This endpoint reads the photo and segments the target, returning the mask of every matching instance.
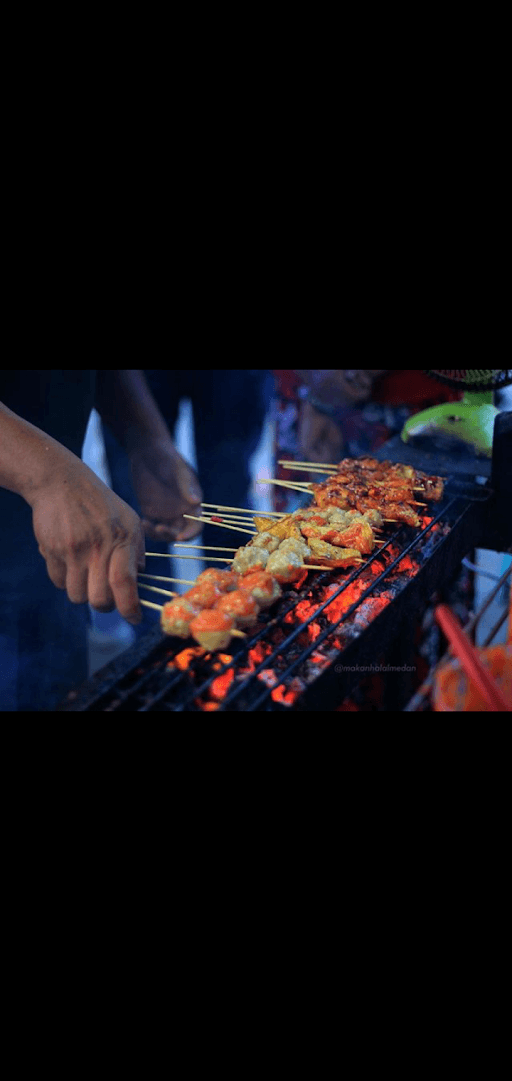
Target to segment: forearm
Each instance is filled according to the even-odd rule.
[[[78,461],[70,451],[43,431],[25,420],[0,402],[0,486],[18,494],[30,503],[32,495],[42,487],[55,473],[57,467],[62,468],[68,458],[74,461]]]
[[[101,417],[109,426],[121,445],[128,453],[143,446],[160,442],[167,443],[171,442],[171,435],[168,428],[141,370],[98,370],[95,406]]]

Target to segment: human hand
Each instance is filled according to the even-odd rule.
[[[312,396],[325,403],[340,407],[350,407],[364,402],[370,398],[374,380],[385,370],[296,370],[310,390]]]
[[[305,461],[309,461],[325,463],[337,463],[341,457],[343,446],[343,440],[340,427],[329,417],[318,412],[307,400],[301,403],[298,430],[299,452]]]
[[[155,539],[170,543],[176,540],[188,540],[201,533],[202,524],[182,518],[184,513],[201,516],[202,491],[194,471],[181,456],[170,439],[155,442],[138,448],[131,453],[132,477],[135,490],[142,514],[142,524],[146,533]]]
[[[137,588],[137,572],[144,569],[145,561],[144,533],[138,515],[106,486],[86,465],[62,448],[51,474],[26,498],[32,507],[34,532],[50,578],[55,586],[66,591],[71,602],[79,604],[89,602],[94,609],[105,612],[117,608],[121,615],[131,623],[139,623],[142,617]]]

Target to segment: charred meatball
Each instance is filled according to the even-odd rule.
[[[234,626],[233,620],[223,613],[212,608],[201,612],[193,619],[190,625],[190,631],[195,640],[205,649],[209,651],[218,650],[224,650],[230,643]]]
[[[250,547],[246,546],[241,548],[236,552],[231,569],[238,574],[243,575],[252,570],[257,570],[265,569],[269,556],[268,551],[264,548]]]
[[[220,592],[225,593],[238,589],[238,577],[229,570],[217,570],[212,568],[208,568],[199,575],[196,580],[196,585],[202,585],[206,583],[211,584]]]
[[[278,548],[280,543],[278,537],[273,536],[270,532],[265,531],[262,532],[249,543],[249,547],[262,548],[266,549],[270,554]]]
[[[183,598],[177,598],[164,605],[161,614],[161,626],[165,634],[187,639],[190,635],[190,623],[198,614],[198,608],[194,606]]]
[[[257,571],[243,576],[240,580],[240,589],[252,595],[256,601],[260,608],[268,608],[283,594],[276,579],[269,573],[265,571]]]
[[[294,551],[286,551],[282,552],[280,549],[269,557],[267,564],[268,573],[275,577],[279,583],[289,583],[295,581],[301,576],[303,569],[303,563],[301,558]]]
[[[235,621],[237,626],[242,627],[250,626],[254,625],[257,621],[259,613],[259,607],[257,602],[251,594],[241,589],[224,595],[217,601],[214,611],[219,611],[228,616]]]

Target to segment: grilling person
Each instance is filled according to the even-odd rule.
[[[268,403],[271,396],[271,374],[265,370],[210,369],[201,370],[145,370],[145,377],[169,430],[173,432],[178,416],[180,400],[187,398],[192,402],[198,475],[207,502],[245,507],[251,505],[249,461],[260,439]],[[103,415],[103,432],[107,462],[114,491],[138,511],[132,485],[133,464],[131,469],[124,449],[108,421]],[[202,541],[207,545],[219,544],[218,530],[213,527],[205,526]],[[167,552],[164,544],[152,546],[156,551]],[[162,535],[160,539],[165,542],[168,537]],[[223,543],[230,544],[229,536]]]
[[[72,686],[87,678],[87,603],[102,611],[116,609],[133,624],[141,619],[136,580],[137,570],[144,567],[144,534],[170,540],[195,536],[197,524],[183,520],[183,512],[198,513],[202,494],[195,475],[176,451],[167,427],[140,371],[132,370],[14,371],[0,373],[0,707],[1,711],[52,709]],[[130,457],[141,518],[101,481],[79,458],[90,411],[93,405],[110,426]]]

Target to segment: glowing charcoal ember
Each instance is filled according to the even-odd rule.
[[[410,571],[414,573],[418,568],[418,564],[408,555],[401,560],[396,569],[396,571],[401,573],[406,571]]]
[[[250,670],[253,671],[255,667],[263,662],[267,656],[269,656],[273,649],[273,645],[269,642],[264,642],[260,641],[248,651],[248,658]]]
[[[210,693],[213,698],[221,700],[225,697],[233,681],[235,673],[233,669],[228,669],[227,671],[213,681],[210,687]]]
[[[265,669],[257,674],[257,678],[262,682],[268,687],[275,687],[278,683],[278,679],[276,675],[272,669]]]
[[[177,598],[172,601],[164,605],[161,614],[161,625],[162,629],[166,634],[177,637],[186,638],[190,637],[190,623],[194,617],[198,614],[198,608],[193,606],[192,604],[180,598]]]
[[[264,570],[267,565],[269,558],[269,553],[265,548],[245,547],[239,548],[236,552],[232,566],[233,571],[238,574],[244,575],[253,570]]]
[[[357,579],[347,587],[343,591],[339,596],[334,598],[330,604],[325,608],[323,613],[331,623],[335,623],[345,614],[352,604],[356,602],[367,587],[367,582],[361,579]],[[329,590],[323,598],[324,600],[338,587],[328,587]]]
[[[227,647],[231,640],[234,623],[229,617],[214,609],[206,609],[193,619],[190,626],[191,634],[203,648],[210,651],[223,650]]]
[[[214,610],[219,611],[231,618],[235,620],[237,627],[244,627],[253,626],[257,621],[260,609],[254,597],[249,593],[243,590],[239,590],[224,595],[217,602]]]
[[[249,593],[253,596],[260,608],[266,608],[271,606],[282,594],[279,584],[272,575],[264,571],[259,571],[247,574],[240,578],[240,584],[239,588],[243,591]]]
[[[224,664],[230,664],[234,658],[230,655],[219,652],[216,656],[217,658],[215,662],[213,662],[212,667],[214,671],[219,671]]]
[[[316,612],[318,607],[318,602],[313,602],[307,599],[305,599],[298,603],[290,614],[299,622],[303,622]]]
[[[288,688],[284,684],[280,684],[272,691],[271,696],[273,700],[282,704],[289,706],[293,705],[304,689],[304,684],[299,678],[293,678]]]
[[[199,657],[204,656],[204,652],[203,648],[197,646],[188,648],[182,651],[167,663],[167,668],[176,668],[182,671],[188,670],[193,660]]]
[[[330,662],[328,657],[321,653],[314,651],[311,655],[311,661],[316,665],[320,667],[324,667],[328,666]]]

